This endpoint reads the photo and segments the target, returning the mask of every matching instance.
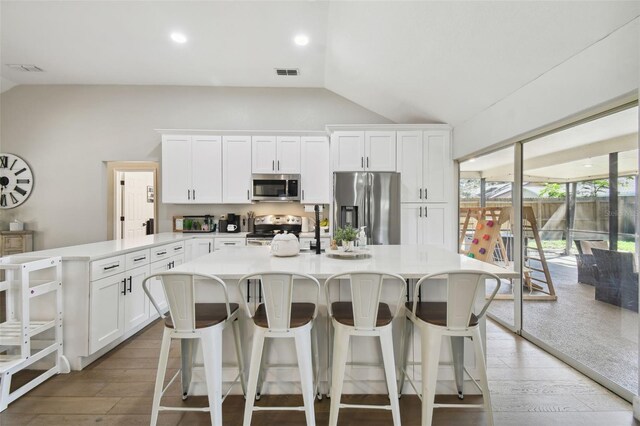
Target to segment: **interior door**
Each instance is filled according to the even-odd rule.
[[[123,178],[124,184],[121,189],[124,195],[123,212],[122,216],[124,217],[122,236],[127,239],[141,237],[146,235],[146,224],[147,220],[154,218],[154,203],[152,198],[148,198],[150,193],[153,198],[155,192],[153,172],[135,172],[123,172]]]

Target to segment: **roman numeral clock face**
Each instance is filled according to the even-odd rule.
[[[26,162],[17,155],[0,153],[0,209],[8,209],[16,207],[23,203],[29,196],[32,190],[34,182],[33,176],[30,168]]]

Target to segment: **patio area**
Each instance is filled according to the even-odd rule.
[[[529,333],[579,362],[605,376],[632,392],[638,392],[638,313],[595,300],[595,286],[578,283],[576,260],[574,255],[553,257],[550,253],[547,261],[558,298],[554,301],[550,300],[545,301],[523,300],[523,330]],[[490,314],[510,324],[514,321],[514,300],[495,300],[489,309]],[[511,293],[512,289],[511,284],[505,281],[499,293]]]

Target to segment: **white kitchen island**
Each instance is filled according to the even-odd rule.
[[[244,274],[263,271],[282,271],[309,274],[322,282],[333,274],[356,270],[394,272],[408,280],[408,287],[410,294],[416,279],[431,273],[458,270],[479,270],[497,275],[503,278],[512,278],[518,276],[511,271],[433,246],[394,245],[390,246],[369,246],[371,257],[354,259],[336,258],[304,251],[294,257],[275,257],[270,255],[268,247],[234,247],[209,254],[175,268],[176,272],[198,273],[216,275],[226,281],[232,302],[241,300],[236,281]],[[370,366],[348,366],[345,377],[344,393],[386,393],[382,368]],[[298,374],[296,365],[271,369],[266,375],[264,391],[268,393],[298,393]],[[378,342],[374,339],[356,338],[351,341],[350,362],[378,364],[381,358]],[[321,376],[326,382],[327,350],[327,314],[325,297],[321,292],[318,322],[317,324],[320,338]],[[295,364],[295,349],[291,343],[278,341],[273,343],[268,350],[268,364]],[[422,300],[446,300],[443,283],[435,281],[423,289]],[[439,375],[441,392],[456,393],[452,368],[442,366]],[[243,350],[248,362],[251,342],[251,327],[247,326],[248,315],[243,315]],[[220,300],[213,287],[203,286],[198,287],[198,301]],[[260,302],[260,295],[255,284],[242,284],[244,292],[248,291],[250,309]],[[294,297],[299,300],[312,301],[313,288],[302,283]],[[234,363],[234,356],[231,336],[225,336],[224,355],[226,361]],[[397,361],[402,318],[398,318],[394,327],[394,337]],[[196,370],[191,391],[195,393],[205,392]],[[473,375],[474,358],[472,350],[466,350],[465,363]],[[331,295],[332,299],[348,298],[347,288],[335,289],[339,294]],[[419,345],[415,345],[410,351],[409,359],[419,359]],[[418,368],[409,370],[415,380],[420,381],[420,372]],[[476,300],[477,307],[483,306],[485,300],[483,291]],[[443,345],[443,359],[450,356],[448,345]],[[465,393],[472,393],[475,389],[465,383]],[[232,379],[233,373],[231,369],[225,373],[225,378]],[[484,332],[484,321],[481,326]]]

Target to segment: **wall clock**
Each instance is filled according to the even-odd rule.
[[[6,153],[0,153],[0,209],[8,209],[16,207],[25,202],[31,193],[34,183],[33,175],[29,166],[23,159],[15,155]]]

